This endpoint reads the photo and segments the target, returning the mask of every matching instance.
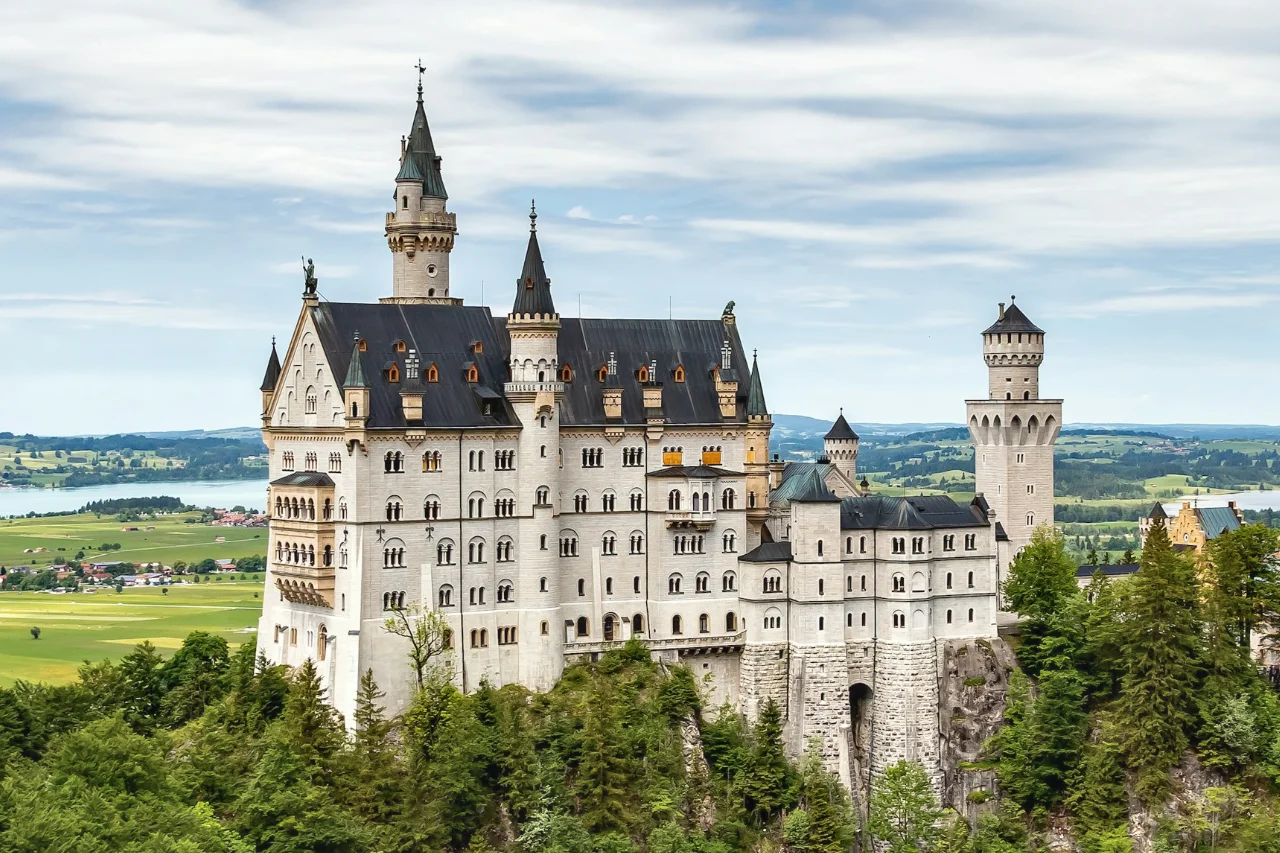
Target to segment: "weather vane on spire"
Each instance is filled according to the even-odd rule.
[[[423,94],[423,76],[426,69],[421,62],[420,57],[415,67],[418,72],[419,77],[418,84],[418,94],[420,101]]]
[[[531,225],[531,233],[536,231],[536,221],[537,217],[536,208],[536,201],[531,199],[531,211],[529,216]]]

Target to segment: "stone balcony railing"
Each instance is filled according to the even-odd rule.
[[[667,528],[694,527],[700,530],[708,529],[715,524],[715,511],[677,511],[667,510],[664,515]]]
[[[540,382],[534,381],[532,382],[508,382],[504,384],[504,394],[508,395],[515,394],[541,393],[564,394],[564,383],[557,381],[546,381]]]
[[[682,655],[704,654],[716,652],[726,652],[739,650],[745,643],[745,629],[735,634],[725,635],[699,635],[658,639],[641,637],[642,642],[652,652],[674,651]],[[580,640],[566,643],[564,648],[565,654],[584,654],[599,653],[622,647],[624,641]]]

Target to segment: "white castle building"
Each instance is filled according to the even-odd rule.
[[[655,654],[703,675],[712,701],[733,703],[752,719],[771,697],[785,710],[788,746],[798,752],[813,738],[850,785],[901,757],[916,758],[939,777],[939,662],[946,643],[995,637],[1001,549],[1026,541],[1034,524],[1052,520],[1052,444],[1061,417],[1060,402],[1037,399],[1044,334],[1013,306],[984,334],[992,399],[968,403],[982,495],[966,506],[945,497],[875,497],[856,481],[858,438],[841,414],[818,462],[785,464],[769,459],[770,422],[759,366],[747,360],[731,305],[720,318],[704,320],[568,319],[557,314],[532,212],[528,245],[509,314],[499,317],[450,295],[449,260],[457,232],[419,90],[417,109],[403,152],[385,232],[393,257],[392,295],[372,304],[321,302],[311,277],[283,361],[273,347],[262,389],[263,435],[270,454],[270,553],[258,646],[273,663],[315,661],[334,705],[351,720],[360,674],[371,668],[393,711],[406,706],[414,683],[405,642],[382,627],[390,609],[415,605],[440,612],[452,628],[451,661],[459,687],[517,682],[534,689],[549,689],[567,663],[640,635]]]

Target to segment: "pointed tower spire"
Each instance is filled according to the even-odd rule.
[[[265,393],[273,392],[281,372],[281,365],[276,347],[276,340],[273,335],[271,352],[268,363],[260,390]]]
[[[511,314],[518,316],[556,316],[556,311],[550,289],[550,280],[546,274],[543,260],[537,238],[536,225],[536,205],[531,201],[530,224],[530,234],[522,272],[517,284],[517,290]]]
[[[419,75],[416,106],[410,133],[401,140],[401,156],[395,181],[394,208],[386,217],[386,234],[393,257],[393,289],[389,302],[458,304],[449,294],[449,261],[457,231],[455,215],[446,210],[447,195],[441,174],[441,159],[436,152],[425,112],[422,81],[426,68],[420,62],[415,66]]]
[[[361,354],[359,333],[356,331],[349,367],[343,384],[343,388],[367,388],[368,386],[363,369]]]
[[[746,410],[748,417],[762,417],[767,418],[769,414],[767,408],[757,361],[757,353],[753,349],[753,359],[750,373],[747,406]]]

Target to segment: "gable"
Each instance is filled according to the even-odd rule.
[[[342,393],[327,352],[322,345],[311,312],[305,312],[287,351],[274,399],[271,422],[273,426],[298,427],[341,427],[344,422],[344,405]]]

